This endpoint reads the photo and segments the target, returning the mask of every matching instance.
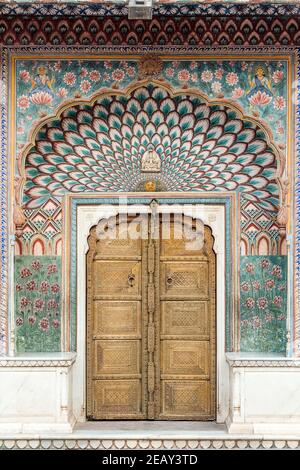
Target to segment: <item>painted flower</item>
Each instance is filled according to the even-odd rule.
[[[264,106],[268,105],[271,101],[272,100],[272,96],[263,91],[263,92],[259,90],[249,98],[249,101],[252,106]]]
[[[112,68],[112,62],[110,61],[104,61],[104,66],[107,70],[108,69]]]
[[[284,314],[280,314],[278,317],[278,320],[282,321],[286,320],[286,318]]]
[[[81,69],[80,73],[80,77],[87,77],[88,75],[88,71],[85,67]]]
[[[18,284],[16,284],[15,288],[16,286],[16,291],[20,291],[24,289],[23,288],[22,285]]]
[[[36,288],[36,284],[34,280],[30,280],[32,281],[29,281],[26,285],[27,290],[32,291]]]
[[[178,80],[181,81],[185,82],[189,81],[190,77],[190,72],[188,70],[184,69],[178,72]]]
[[[195,72],[191,74],[191,81],[195,83],[198,81],[198,74]]]
[[[58,293],[60,290],[60,286],[56,283],[51,286],[51,291],[54,293]]]
[[[24,95],[21,95],[18,99],[17,104],[19,108],[23,109],[27,109],[29,107],[30,103],[28,96]]]
[[[248,292],[250,287],[249,283],[247,282],[243,282],[241,285],[241,287],[244,292]]]
[[[55,62],[53,67],[55,71],[59,72],[61,70],[62,66],[60,61],[56,62]]]
[[[180,64],[180,62],[178,61],[174,61],[173,60],[172,65],[174,68],[178,68]]]
[[[49,329],[49,321],[47,317],[45,317],[40,320],[39,325],[41,330],[46,331]]]
[[[26,297],[22,297],[20,300],[20,307],[23,308],[24,308],[29,305],[29,299]]]
[[[273,319],[273,317],[271,313],[267,313],[265,316],[265,321],[267,322],[271,322]]]
[[[54,299],[50,299],[47,304],[48,309],[53,309],[57,307],[57,303]]]
[[[57,272],[57,266],[54,264],[49,264],[47,268],[48,272],[48,274],[55,273]]]
[[[197,68],[197,62],[196,61],[192,61],[190,64],[190,69],[193,70],[196,68]]]
[[[80,84],[80,90],[84,93],[88,93],[91,87],[91,85],[89,81],[87,80],[82,80]]]
[[[221,82],[217,81],[213,82],[211,86],[212,90],[215,94],[217,94],[221,92],[222,86]]]
[[[257,305],[259,309],[264,310],[268,305],[268,300],[264,297],[262,297],[257,300]]]
[[[246,320],[241,320],[241,326],[248,326],[249,324],[249,320],[245,319]]]
[[[219,80],[221,80],[223,76],[224,71],[223,70],[222,68],[218,68],[215,72],[215,78]]]
[[[31,276],[32,274],[32,273],[29,269],[25,267],[26,268],[22,268],[20,272],[20,274],[21,278],[25,278]]]
[[[103,74],[103,77],[104,81],[109,81],[110,79],[110,74],[106,72]]]
[[[36,317],[32,315],[30,316],[28,316],[28,323],[32,326],[33,326],[36,320]]]
[[[285,131],[283,126],[278,126],[276,130],[276,133],[279,135],[283,135]]]
[[[207,69],[202,72],[201,77],[202,81],[206,83],[211,82],[213,79],[213,73],[209,70]]]
[[[134,77],[136,72],[134,67],[130,66],[128,66],[126,71],[129,77]]]
[[[242,62],[241,65],[241,70],[243,71],[247,70],[248,66],[249,65],[245,62]]]
[[[41,311],[44,307],[45,303],[42,299],[38,298],[37,300],[36,298],[34,305],[36,310]]]
[[[274,287],[275,283],[273,279],[267,279],[265,282],[265,287],[268,289],[272,289]]]
[[[238,75],[234,72],[229,72],[226,76],[226,83],[231,86],[233,86],[237,84],[238,82]]]
[[[285,284],[280,284],[278,287],[279,291],[283,291],[287,289],[286,288]]]
[[[52,326],[56,329],[59,327],[60,323],[58,319],[53,319],[52,324]]]
[[[274,265],[272,269],[272,275],[278,277],[280,277],[282,272],[281,267],[277,265]]]
[[[29,82],[30,78],[30,73],[26,70],[21,70],[19,74],[20,79],[25,82]]]
[[[41,91],[33,94],[32,95],[30,99],[33,104],[40,105],[48,105],[52,103],[53,99],[52,95],[49,93],[45,91]]]
[[[277,306],[281,306],[282,302],[283,302],[283,298],[280,296],[275,296],[273,300],[273,304]]]
[[[117,69],[112,72],[112,79],[115,81],[122,81],[124,79],[125,75],[124,71],[121,69]]]
[[[253,263],[247,263],[246,266],[246,270],[249,274],[250,273],[254,271],[254,267]]]
[[[265,269],[269,267],[269,263],[270,264],[268,259],[264,259],[261,261],[261,265],[263,269]]]
[[[50,284],[46,281],[42,281],[40,285],[40,291],[44,293],[48,292],[48,290],[50,286]]]
[[[93,82],[98,82],[100,80],[101,76],[100,72],[97,70],[92,70],[89,75],[90,80]]]
[[[236,88],[232,91],[232,99],[235,99],[236,100],[242,97],[244,93],[244,90],[242,88],[238,87]]]
[[[259,290],[261,286],[260,287],[260,282],[256,280],[252,282],[252,285],[255,290]]]
[[[65,73],[63,80],[65,84],[70,86],[74,85],[76,81],[76,77],[74,73],[72,72],[69,72]]]
[[[281,110],[285,108],[286,104],[285,100],[283,96],[277,96],[274,100],[273,107],[274,105],[274,109],[279,110]]]
[[[17,317],[16,320],[16,324],[18,327],[22,326],[24,322],[22,317]]]
[[[254,299],[250,297],[246,299],[245,302],[245,306],[250,309],[254,307],[255,303]]]
[[[174,69],[175,68],[168,67],[166,70],[166,76],[171,78],[172,77],[173,77],[175,72]]]
[[[274,72],[272,76],[274,83],[278,83],[283,79],[284,75],[283,71],[279,70],[278,70],[274,71]]]
[[[66,88],[62,87],[60,87],[57,92],[57,96],[61,98],[65,98],[66,97],[68,92]]]
[[[259,317],[258,316],[254,316],[252,319],[252,322],[253,328],[260,328],[261,326],[261,321]]]

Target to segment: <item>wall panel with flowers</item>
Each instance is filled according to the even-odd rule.
[[[18,353],[25,352],[56,352],[61,350],[61,346],[60,342],[61,336],[61,258],[58,256],[15,256],[15,318],[16,340],[16,349]]]
[[[287,294],[286,290],[287,282],[287,257],[283,256],[243,256],[241,259],[241,269],[240,273],[241,289],[240,305],[241,327],[241,340],[240,345],[241,351],[248,352],[256,351],[284,353],[286,348],[286,328]]]

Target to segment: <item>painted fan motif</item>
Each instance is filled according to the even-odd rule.
[[[265,133],[252,122],[241,120],[235,112],[224,106],[208,106],[198,97],[187,95],[171,97],[168,92],[157,86],[150,85],[136,90],[128,97],[120,96],[103,97],[92,105],[80,105],[67,109],[60,117],[45,125],[38,133],[35,144],[26,159],[26,182],[24,202],[28,208],[40,207],[51,195],[59,199],[65,192],[136,191],[145,179],[145,175],[141,174],[141,158],[151,144],[161,160],[161,174],[147,174],[147,179],[159,178],[160,184],[168,191],[241,191],[248,200],[259,201],[264,209],[275,210],[278,204],[278,189],[275,181],[276,163],[272,149],[267,145]]]

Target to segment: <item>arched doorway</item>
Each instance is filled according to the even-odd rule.
[[[165,220],[161,214],[153,219],[146,215],[141,219],[122,220],[118,217],[103,222],[101,228],[107,227],[106,237],[94,226],[89,233],[89,250],[86,258],[87,266],[87,415],[89,419],[131,419],[214,420],[216,412],[215,398],[216,328],[215,300],[216,292],[215,273],[216,263],[211,229],[190,218],[184,218],[185,227],[183,231],[183,221],[173,216]],[[128,226],[138,236],[128,237]]]

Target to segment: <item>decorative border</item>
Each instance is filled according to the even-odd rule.
[[[233,275],[231,259],[233,254],[232,239],[233,241],[231,214],[233,204],[232,200],[235,195],[229,192],[226,194],[210,197],[203,195],[192,194],[188,197],[182,193],[182,198],[178,193],[172,197],[172,192],[165,197],[161,197],[160,193],[149,193],[149,196],[135,194],[126,196],[128,205],[141,204],[148,204],[155,198],[159,204],[206,204],[210,205],[215,204],[224,205],[225,209],[225,263],[226,267],[225,280],[225,302],[226,306],[225,317],[225,350],[230,351],[234,342],[233,340],[235,335],[234,329],[236,313],[233,309],[234,306],[232,293],[233,289]],[[69,219],[64,222],[69,225],[70,251],[73,255],[70,260],[66,259],[69,266],[69,273],[64,274],[70,278],[69,304],[70,308],[69,317],[70,328],[69,341],[71,351],[76,351],[76,340],[77,324],[76,320],[77,298],[77,281],[76,277],[77,269],[77,207],[81,205],[98,205],[103,204],[112,205],[116,205],[120,203],[119,199],[125,196],[124,192],[114,197],[105,196],[105,194],[101,197],[73,194],[65,196],[64,212],[66,212],[66,205],[68,204]]]
[[[242,353],[240,357],[233,353],[226,353],[226,359],[228,363],[231,367],[255,367],[259,368],[264,367],[269,367],[300,368],[300,360],[293,360],[286,358],[282,357],[264,358],[242,358]]]
[[[121,438],[112,440],[104,439],[78,439],[70,437],[61,439],[10,439],[0,440],[0,450],[18,450],[22,449],[45,450],[70,450],[74,449],[81,450],[119,450],[123,449],[142,450],[184,450],[190,450],[225,449],[229,450],[231,449],[244,450],[249,449],[256,450],[261,449],[265,450],[278,449],[288,449],[293,450],[300,449],[300,440],[292,439],[288,440],[284,439],[264,439],[255,437],[242,439],[230,438],[230,436],[222,438],[196,439],[190,440],[182,439],[178,440],[166,439],[128,439],[126,440]]]
[[[4,368],[33,367],[70,367],[75,362],[76,356],[75,353],[72,358],[68,359],[62,359],[58,360],[52,359],[23,359],[17,360],[19,359],[9,360],[0,360],[0,368]]]

